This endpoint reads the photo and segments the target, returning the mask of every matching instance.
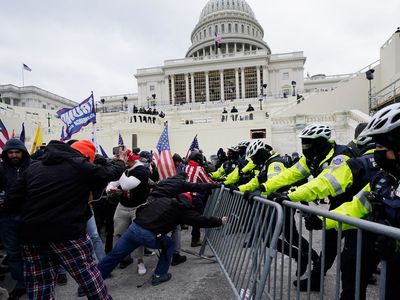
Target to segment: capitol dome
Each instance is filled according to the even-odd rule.
[[[187,52],[186,57],[198,57],[219,54],[224,54],[265,49],[269,55],[271,52],[269,47],[263,40],[264,33],[263,29],[256,19],[253,11],[248,3],[244,0],[209,0],[201,12],[199,20],[191,35],[191,40],[192,44]],[[221,36],[220,49],[215,48],[215,35]]]

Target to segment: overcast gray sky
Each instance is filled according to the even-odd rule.
[[[34,85],[78,102],[86,98],[92,89],[96,97],[136,92],[137,88],[134,76],[137,68],[159,66],[167,59],[183,58],[190,44],[190,35],[207,0],[115,0],[111,1],[93,0],[24,0],[10,1],[2,0],[0,12],[0,84],[22,85],[21,62],[27,64],[33,72],[25,72],[25,85]],[[400,0],[340,0],[332,1],[310,0],[247,0],[265,31],[264,39],[269,45],[273,53],[303,51],[306,57],[305,72],[311,75],[318,73],[335,74],[355,72],[379,58],[379,48],[400,25]]]

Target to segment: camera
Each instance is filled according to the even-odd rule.
[[[113,147],[112,152],[113,150],[113,155],[115,155],[120,154],[118,153],[125,150],[125,146],[123,145],[118,145],[120,146]]]

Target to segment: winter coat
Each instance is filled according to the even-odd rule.
[[[86,223],[92,214],[88,202],[91,186],[98,184],[104,184],[109,181],[118,179],[125,169],[123,161],[111,161],[104,165],[98,165],[90,163],[76,150],[64,143],[57,141],[50,141],[41,160],[32,162],[16,183],[10,190],[4,206],[8,210],[20,214],[22,224],[21,233],[22,240],[26,242],[60,242],[80,238],[86,233]]]

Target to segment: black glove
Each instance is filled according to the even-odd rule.
[[[250,204],[254,203],[254,197],[259,196],[261,196],[261,192],[260,190],[256,190],[251,192],[249,191],[245,191],[243,195],[244,200],[248,202]]]
[[[323,222],[320,218],[313,214],[310,214],[304,218],[305,222],[305,225],[306,229],[310,231],[315,230],[322,230],[323,226]]]
[[[376,240],[375,242],[374,249],[381,259],[388,261],[391,261],[395,259],[398,254],[397,252],[396,254],[396,241],[392,238],[386,236],[380,235],[379,235]]]
[[[229,192],[232,196],[234,193],[234,191],[238,191],[239,190],[238,187],[234,186],[230,186],[229,188]]]
[[[286,200],[290,201],[290,200],[287,195],[287,193],[282,193],[272,192],[268,197],[268,198],[277,203],[281,205],[282,205],[282,202]]]
[[[264,192],[266,192],[266,188],[265,188],[264,184],[260,184],[259,186],[259,190],[263,193]]]

